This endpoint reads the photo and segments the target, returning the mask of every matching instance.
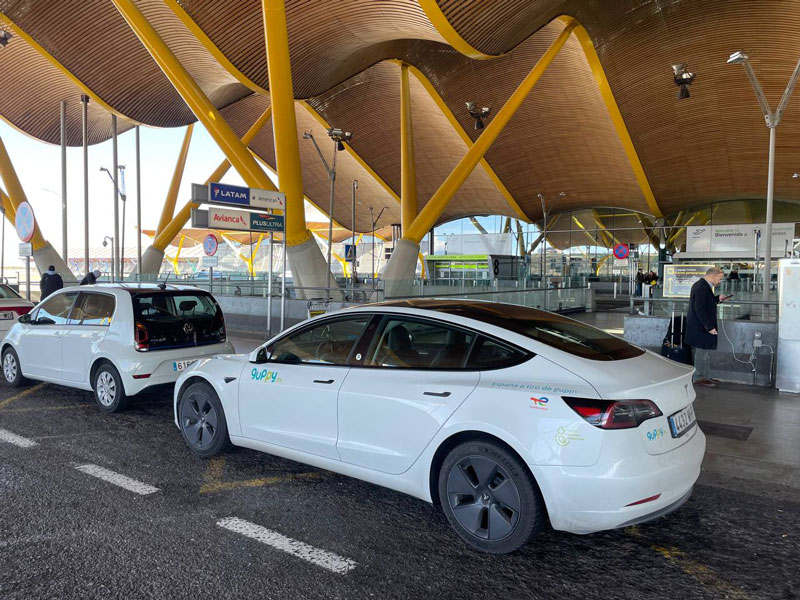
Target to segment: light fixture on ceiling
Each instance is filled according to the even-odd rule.
[[[345,151],[344,142],[349,142],[353,136],[352,132],[344,131],[339,128],[334,128],[332,127],[327,129],[327,132],[330,138],[336,142],[337,142],[337,151]]]
[[[685,99],[690,97],[689,87],[693,82],[695,78],[695,74],[687,70],[687,63],[678,63],[672,65],[674,76],[674,81],[678,88],[678,99]]]
[[[470,115],[475,119],[475,129],[478,130],[484,128],[484,124],[483,120],[489,115],[491,111],[490,107],[477,107],[474,101],[467,101],[466,105]]]
[[[13,36],[12,35],[11,33],[5,30],[0,30],[0,46],[5,47]]]

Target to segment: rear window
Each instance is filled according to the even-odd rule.
[[[225,342],[225,329],[222,311],[214,298],[206,292],[165,291],[132,294],[134,320],[139,331],[143,327],[148,350],[179,348]]]
[[[0,299],[19,299],[22,297],[18,294],[12,288],[5,284],[0,284]]]
[[[601,361],[623,360],[644,354],[644,350],[630,344],[624,340],[591,326],[559,315],[521,306],[506,304],[464,303],[466,304],[441,305],[437,310],[474,319],[509,330],[570,354],[584,358]]]

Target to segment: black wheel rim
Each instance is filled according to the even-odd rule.
[[[195,447],[199,449],[205,449],[212,445],[216,437],[218,424],[218,415],[216,410],[207,394],[194,392],[185,397],[182,403],[181,420],[183,430],[188,441]]]
[[[447,482],[447,498],[453,514],[461,527],[477,538],[490,541],[499,541],[509,536],[514,530],[520,518],[521,502],[519,492],[516,485],[506,470],[494,460],[483,456],[470,456],[464,458],[451,468]]]

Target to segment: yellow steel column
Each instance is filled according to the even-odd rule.
[[[193,131],[194,124],[189,124],[186,129],[185,136],[178,157],[169,189],[156,231],[156,236],[163,231],[172,220],[182,177],[184,172],[187,157],[190,143]]]
[[[234,167],[250,187],[269,189],[271,185],[270,180],[215,107],[188,73],[136,6],[135,0],[111,0],[134,32],[187,104],[212,137]]]
[[[410,228],[417,214],[417,201],[416,178],[412,118],[408,66],[404,62],[401,66],[401,100],[400,104],[401,118],[401,227],[403,232]]]
[[[267,61],[271,102],[273,113],[273,126],[276,162],[280,189],[286,196],[286,243],[290,246],[296,246],[310,239],[311,235],[306,226],[304,213],[303,188],[289,52],[284,0],[262,0],[262,7],[267,53]]]
[[[16,213],[15,209],[6,193],[0,187],[0,205],[2,205],[5,216],[11,224],[15,224],[15,217]]]
[[[192,209],[201,206],[191,201],[186,203],[165,228],[156,236],[152,245],[159,250],[164,251],[190,218]],[[271,117],[271,107],[268,107],[265,111],[240,140],[246,147],[253,140],[256,135]],[[230,162],[225,158],[205,182],[205,186],[212,182],[219,182],[231,166]],[[270,179],[270,185],[266,188],[275,191],[276,189]]]
[[[4,199],[4,205],[7,197],[15,215],[20,204],[27,201],[25,194],[1,137],[0,139],[0,175],[5,183],[8,195]],[[36,222],[33,236],[31,242],[33,250],[37,250],[45,246],[47,243],[42,234],[39,227],[38,222]]]
[[[546,70],[565,43],[573,30],[577,26],[577,22],[571,20],[525,78],[460,161],[421,211],[407,231],[403,232],[403,238],[418,243],[436,222],[452,198],[477,165]]]

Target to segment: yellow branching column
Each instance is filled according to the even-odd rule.
[[[298,291],[298,297],[319,297],[321,289],[328,287],[329,275],[327,263],[314,238],[306,227],[304,205],[303,188],[292,81],[284,0],[262,0],[263,13],[271,103],[273,114],[272,118],[276,161],[280,190],[286,194],[286,251],[295,286],[299,288],[319,288],[314,290]],[[341,292],[335,291],[331,294],[336,299],[342,299]]]
[[[409,73],[407,64],[402,64],[401,69],[401,207],[401,227],[403,232],[410,227],[417,214],[417,199],[416,176],[412,120],[412,113],[409,82]]]
[[[65,283],[71,283],[77,281],[65,261],[52,246],[42,235],[38,222],[36,222],[33,236],[31,240],[33,251],[33,256],[36,266],[40,273],[46,271],[51,264],[56,270],[62,277]],[[2,195],[3,205],[6,209],[6,217],[13,221],[14,216],[20,204],[28,201],[3,142],[0,137],[0,173],[8,193]]]

